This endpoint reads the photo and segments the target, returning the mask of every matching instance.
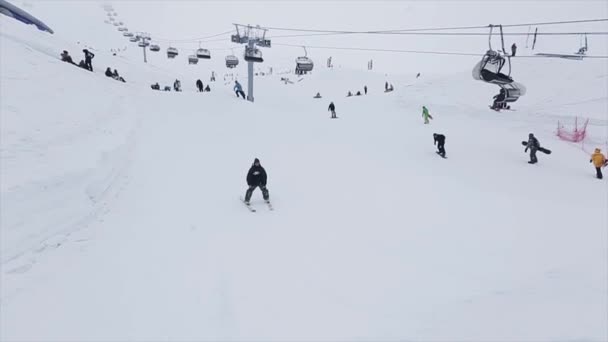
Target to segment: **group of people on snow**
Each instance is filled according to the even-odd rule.
[[[106,71],[105,72],[105,76],[109,77],[122,82],[126,82],[124,78],[118,74],[117,70],[115,68],[113,72],[110,67],[107,67]]]
[[[204,88],[203,83],[199,78],[196,82],[196,87],[198,92],[210,92],[210,88],[209,84],[205,87]],[[214,80],[214,76],[213,75],[212,80]]]
[[[65,50],[64,49],[60,55],[62,61],[75,65],[76,65],[84,69],[91,71],[93,71],[92,63],[92,59],[96,56],[94,54],[87,49],[83,49],[84,56],[84,60],[81,60],[78,65],[75,63],[69,53]]]

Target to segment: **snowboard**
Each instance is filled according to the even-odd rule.
[[[503,110],[514,111],[516,110],[510,108],[510,106],[508,106],[505,108],[496,108],[490,105],[489,104],[489,108],[497,112],[499,112]]]
[[[435,153],[437,154],[444,159],[447,159],[447,157],[442,155],[438,152]]]
[[[552,152],[551,150],[541,147],[539,147],[538,150],[539,151],[546,154],[551,154]],[[522,141],[522,145],[525,146],[527,146],[527,141]]]

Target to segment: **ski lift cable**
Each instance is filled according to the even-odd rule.
[[[272,36],[271,39],[282,38],[300,37],[321,36],[337,35],[358,34],[369,34],[392,35],[410,35],[433,36],[487,36],[488,32],[405,32],[403,33],[323,33],[307,34],[285,35]],[[591,35],[608,35],[608,32],[538,32],[536,36],[555,36],[582,35],[586,34]],[[503,33],[504,36],[528,36],[528,33]]]
[[[233,28],[232,30],[219,33],[203,37],[193,38],[175,39],[159,38],[155,38],[156,41],[173,42],[194,42],[203,41],[210,38],[213,38],[221,36],[230,34],[234,32]]]
[[[278,31],[286,31],[307,32],[345,34],[360,33],[364,34],[393,33],[427,31],[441,31],[456,30],[479,29],[486,29],[491,25],[481,25],[479,26],[442,27],[419,28],[384,30],[358,31],[340,30],[322,30],[314,29],[296,28],[274,27],[264,27],[267,29]],[[568,21],[539,22],[533,23],[507,24],[501,25],[504,27],[539,26],[548,25],[558,25],[580,23],[603,22],[608,21],[608,18],[602,18],[600,19],[572,20]]]
[[[374,48],[345,47],[327,46],[316,46],[306,45],[307,48],[322,49],[344,50],[361,51],[391,52],[398,53],[426,54],[444,55],[471,56],[479,57],[485,55],[482,53],[452,52],[450,51],[435,51],[413,50],[386,49]],[[538,55],[521,55],[510,57],[513,58],[553,58],[549,56]],[[274,45],[280,46],[284,46],[295,47],[301,48],[301,45],[293,44],[275,43]],[[599,59],[604,58],[608,58],[608,56],[586,56],[583,58],[594,58]]]

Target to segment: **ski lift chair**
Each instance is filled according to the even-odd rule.
[[[512,83],[513,80],[510,76],[510,62],[509,65],[509,74],[505,74],[501,72],[505,64],[505,58],[501,56],[498,52],[492,50],[488,50],[480,62],[477,63],[473,70],[472,74],[474,79],[481,80],[485,82],[499,85]]]
[[[244,58],[246,62],[254,62],[258,63],[263,62],[262,52],[257,48],[253,47],[253,48],[246,47]]]
[[[301,74],[309,72],[313,70],[314,65],[313,61],[309,58],[305,56],[300,57],[296,58],[296,73]]]
[[[199,48],[198,50],[197,48],[196,55],[197,59],[209,59],[211,58],[210,51],[207,49]]]
[[[189,55],[188,58],[188,64],[197,64],[198,62],[198,60],[197,55]]]
[[[150,50],[154,52],[156,52],[160,51],[160,46],[155,44],[154,44],[150,46]]]
[[[225,57],[226,67],[231,68],[235,68],[239,63],[238,57],[237,57],[234,55],[229,55]]]
[[[178,51],[177,49],[173,47],[169,47],[167,50],[167,57],[170,58],[174,58],[178,55]]]

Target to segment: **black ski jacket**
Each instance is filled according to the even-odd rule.
[[[328,108],[329,111],[335,111],[335,105],[332,103],[334,102],[330,103],[329,107]]]
[[[250,186],[266,186],[267,180],[267,175],[265,170],[261,165],[259,166],[253,165],[250,169],[247,175],[247,184]]]
[[[435,135],[434,136],[434,144],[435,144],[439,143],[439,147],[440,146],[444,145],[445,141],[445,136],[441,134],[437,134]]]
[[[539,141],[534,137],[530,137],[528,141],[526,150],[529,149],[538,150],[540,147]]]

